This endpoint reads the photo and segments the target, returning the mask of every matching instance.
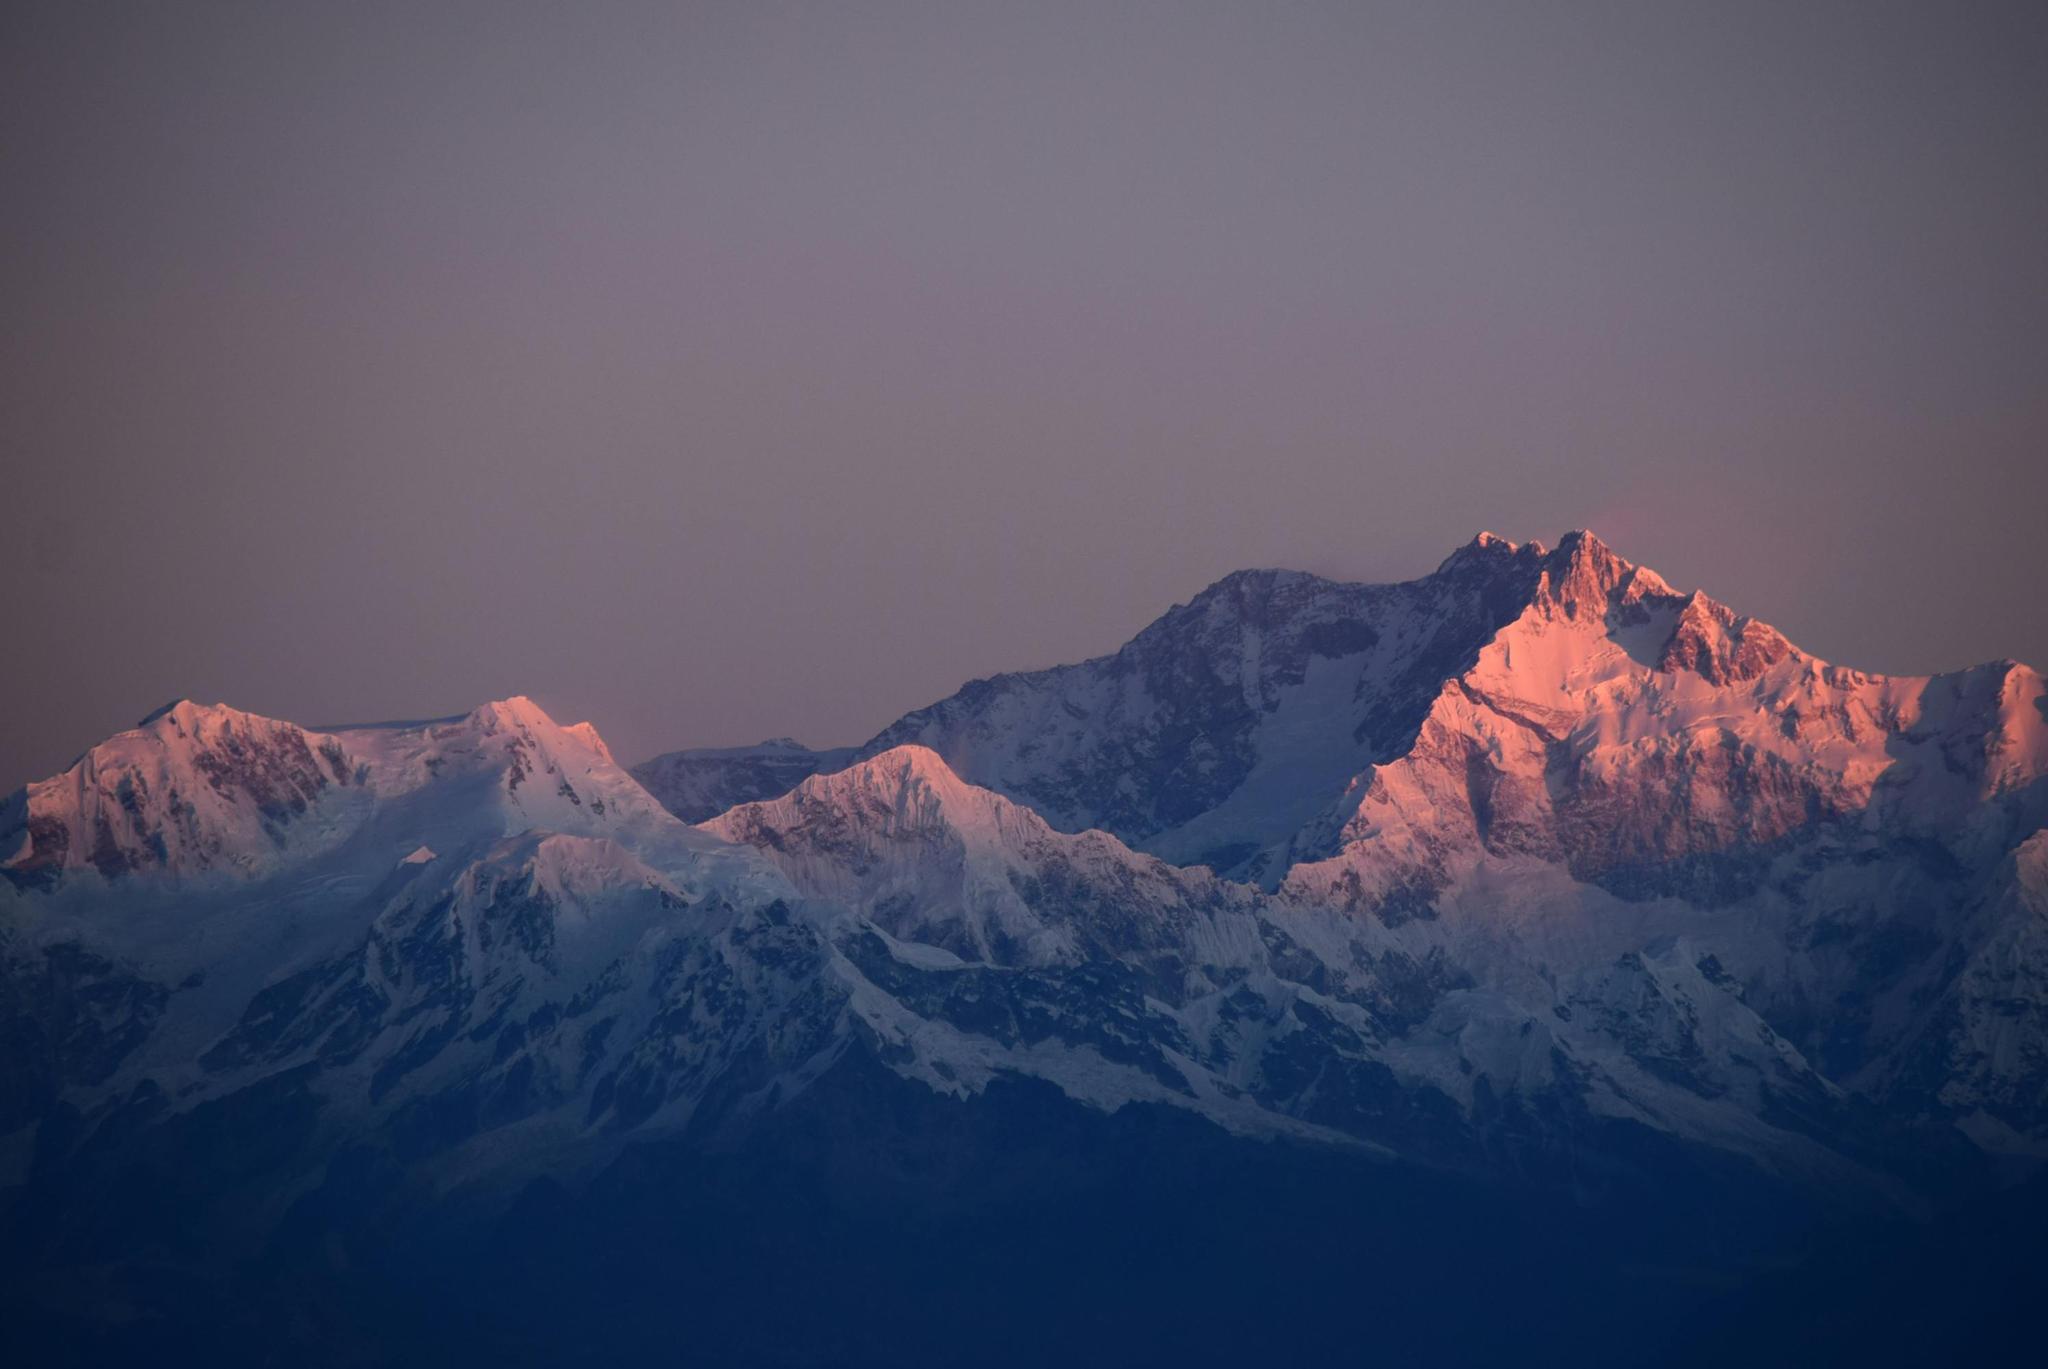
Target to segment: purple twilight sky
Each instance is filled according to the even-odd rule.
[[[2025,4],[818,4],[11,4],[0,10],[0,527],[8,591],[0,791],[41,773],[177,695],[313,722],[450,713],[516,691],[600,728],[623,758],[788,733],[817,744],[852,741],[973,676],[1098,654],[1233,567],[1278,564],[1368,580],[1420,575],[1480,528],[1546,540],[1585,524],[1632,558],[1774,622],[1809,650],[1871,669],[1922,673],[2009,654],[2048,666],[2042,539],[2048,481],[2048,5]]]

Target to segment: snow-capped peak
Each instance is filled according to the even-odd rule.
[[[1676,623],[1657,663],[1663,671],[1690,670],[1717,686],[1753,679],[1797,650],[1774,627],[1753,618],[1742,617],[1697,590],[1685,599]]]
[[[355,764],[337,738],[229,707],[180,699],[94,747],[63,773],[29,785],[14,798],[1,825],[21,828],[1,866],[16,883],[45,883],[70,870],[91,869],[110,879],[148,867],[197,871],[218,868],[249,870],[267,866],[298,837],[300,821],[333,792],[360,782]]]
[[[1206,871],[1184,871],[1130,849],[1105,832],[1059,833],[1029,808],[962,780],[934,750],[906,744],[829,775],[812,776],[783,798],[742,805],[702,825],[705,832],[757,849],[808,896],[862,912],[896,936],[929,942],[968,959],[1009,964],[1040,964],[1070,961],[1081,947],[1111,937],[1133,946],[1156,935],[1175,910],[1212,893],[1219,885]]]
[[[504,699],[487,702],[473,710],[467,717],[473,724],[487,731],[502,727],[512,728],[542,726],[553,729],[559,726],[534,700],[524,695],[513,695]]]
[[[1615,554],[1604,542],[1586,530],[1568,532],[1545,560],[1534,598],[1536,603],[1568,618],[1603,623],[1618,592],[1631,577],[1636,568]]]
[[[401,805],[414,843],[427,830],[444,831],[436,815],[492,816],[473,837],[537,828],[605,833],[625,824],[684,831],[616,762],[591,726],[560,727],[531,699],[517,696],[437,721],[312,729],[220,705],[180,699],[88,751],[67,772],[26,786],[0,810],[0,870],[17,885],[41,886],[87,870],[111,880],[151,871],[180,878],[215,873],[247,877],[266,875],[295,859],[342,844],[381,814],[386,825],[399,821],[392,806]]]
[[[588,720],[565,726],[562,731],[581,742],[606,760],[615,762],[615,758],[607,745],[592,723]]]
[[[1456,549],[1438,566],[1436,574],[1443,575],[1481,567],[1507,565],[1519,559],[1528,562],[1539,561],[1547,552],[1540,542],[1520,544],[1489,531],[1482,531],[1470,541]]]
[[[782,799],[739,806],[701,825],[703,829],[726,839],[754,844],[762,829],[821,823],[843,832],[857,827],[886,836],[911,833],[947,832],[990,835],[1012,829],[1033,836],[1050,830],[1037,814],[990,791],[967,784],[929,746],[901,745],[834,773],[809,777]]]
[[[1552,550],[1539,540],[1519,544],[1491,533],[1483,533],[1448,556],[1433,578],[1492,576],[1500,581],[1504,590],[1550,615],[1599,626],[1613,609],[1629,609],[1648,600],[1677,597],[1676,592],[1653,570],[1626,561],[1589,529],[1568,531]]]

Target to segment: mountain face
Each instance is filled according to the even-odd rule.
[[[10,798],[0,820],[0,869],[18,889],[75,887],[90,871],[116,890],[207,878],[250,880],[273,876],[383,837],[394,841],[459,829],[464,839],[537,827],[634,835],[671,828],[644,790],[621,772],[592,728],[560,728],[528,699],[516,698],[437,722],[315,731],[221,706],[178,701],[90,751],[61,775],[29,785]]]
[[[1945,1210],[2032,1171],[2048,1151],[2048,697],[2040,674],[2008,661],[1928,678],[1880,677],[1818,661],[1774,631],[1571,533],[1554,549],[1481,535],[1421,581],[1368,587],[1267,570],[1229,576],[1098,661],[975,682],[855,748],[680,751],[626,773],[589,726],[562,727],[524,698],[432,722],[317,729],[181,701],[0,805],[0,1254],[44,1323],[95,1330],[99,1358],[133,1347],[36,1270],[178,1320],[207,1261],[253,1262],[333,1287],[342,1267],[455,1300],[567,1287],[636,1354],[661,1340],[619,1305],[621,1233],[701,1272],[689,1305],[751,1355],[768,1335],[794,1359],[904,1359],[915,1333],[871,1327],[836,1275],[825,1321],[798,1326],[718,1281],[748,1269],[773,1282],[822,1249],[890,1250],[961,1309],[1080,1296],[1048,1270],[1094,1267],[1058,1234],[1124,1216],[1190,1236],[1156,1297],[1216,1324],[1216,1290],[1253,1275],[1185,1261],[1218,1242],[1288,1263],[1337,1191],[1383,1215],[1432,1192],[1399,1239],[1427,1249],[1444,1210],[1487,1214],[1516,1270],[1546,1264],[1558,1225],[1616,1213],[1576,1286],[1614,1274],[1650,1325],[1682,1324],[1704,1284],[1688,1276],[1640,1294],[1650,1232],[1732,1259],[1788,1212]],[[979,1273],[998,1228],[1049,1242],[1000,1298]],[[295,1320],[362,1320],[264,1282]],[[1238,1213],[1228,1231],[1189,1226],[1183,1202]],[[584,1284],[542,1273],[571,1258],[611,1272]],[[1553,1316],[1559,1293],[1533,1278],[1528,1315]],[[1353,1269],[1371,1242],[1333,1247],[1329,1269]],[[736,1255],[710,1212],[761,1242]],[[1344,1353],[1309,1321],[1301,1353]]]
[[[1580,969],[1544,1004],[1480,981],[1467,966],[1486,952],[1484,933],[1407,930],[1164,863],[1098,831],[1060,834],[1027,809],[959,780],[931,750],[907,746],[714,819],[704,830],[760,849],[807,897],[855,912],[865,923],[841,947],[865,977],[896,1000],[870,1022],[899,1070],[943,1088],[1006,1069],[1041,1075],[1076,1097],[1153,1099],[1204,1112],[1230,1128],[1312,1136],[1398,1154],[1481,1165],[1486,1134],[1509,1128],[1531,1149],[1564,1155],[1613,1119],[1712,1143],[1848,1186],[1876,1180],[1814,1144],[1808,1123],[1859,1131],[1844,1095],[1725,986],[1702,946],[1670,937]],[[1798,1125],[1772,1113],[1778,1106],[1800,1113]]]
[[[633,776],[670,811],[688,823],[703,822],[741,803],[785,793],[812,774],[839,770],[855,757],[854,747],[815,751],[787,737],[747,747],[690,749],[666,754],[632,769]]]
[[[778,796],[809,771],[826,770],[906,744],[930,746],[962,777],[1028,805],[1064,831],[1098,827],[1134,846],[1182,864],[1208,864],[1223,874],[1275,878],[1299,853],[1327,846],[1327,810],[1362,768],[1406,747],[1442,680],[1462,669],[1527,598],[1544,572],[1541,550],[1483,537],[1424,580],[1389,586],[1346,585],[1288,571],[1247,571],[1228,577],[1148,627],[1116,654],[1073,666],[975,681],[947,700],[911,713],[859,748],[809,753],[780,742],[734,752],[678,752],[648,763],[635,773],[679,815],[697,821],[702,788],[737,801]],[[723,782],[738,757],[789,758],[780,769],[760,764],[757,787]]]

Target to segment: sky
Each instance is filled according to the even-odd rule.
[[[1624,555],[1774,623],[1812,652],[1867,669],[1921,674],[2010,655],[2048,668],[2042,541],[2048,453],[2048,5],[1955,3],[1071,4],[55,4],[12,0],[0,10],[0,790],[46,773],[175,696],[314,723],[450,714],[516,692],[599,727],[621,759],[788,734],[817,745],[853,742],[973,677],[1098,655],[1231,569],[1265,564],[1375,581],[1421,575],[1480,529],[1545,541],[1587,525]]]

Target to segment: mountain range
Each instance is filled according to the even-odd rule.
[[[1345,1354],[1363,1287],[1391,1359],[1550,1359],[1443,1306],[1415,1325],[1401,1314],[1486,1270],[1525,1324],[1576,1337],[1603,1315],[1642,1322],[1563,1363],[1682,1360],[1689,1326],[1743,1326],[1763,1271],[1841,1230],[1903,1232],[2036,1198],[2048,1145],[2048,688],[2012,660],[1929,677],[1885,677],[1818,660],[1775,630],[1571,532],[1553,548],[1483,534],[1416,581],[1360,586],[1277,569],[1231,574],[1094,661],[974,681],[853,747],[685,749],[625,770],[589,725],[561,726],[523,697],[435,721],[315,728],[179,700],[0,806],[0,1176],[13,1316],[86,1362],[172,1338],[221,1356],[404,1362],[360,1329],[366,1304],[457,1358],[561,1360],[544,1327],[478,1307],[570,1300],[610,1353],[667,1345],[678,1324],[648,1310],[677,1268],[697,1345],[716,1362],[957,1362],[958,1337],[998,1324],[1023,1363],[1087,1334],[1106,1356],[1138,1300],[1154,1327],[1131,1347]],[[1141,1230],[1142,1293],[1098,1303],[1106,1254]],[[1591,1253],[1535,1273],[1587,1231]],[[1820,1362],[1790,1330],[1785,1362]]]

